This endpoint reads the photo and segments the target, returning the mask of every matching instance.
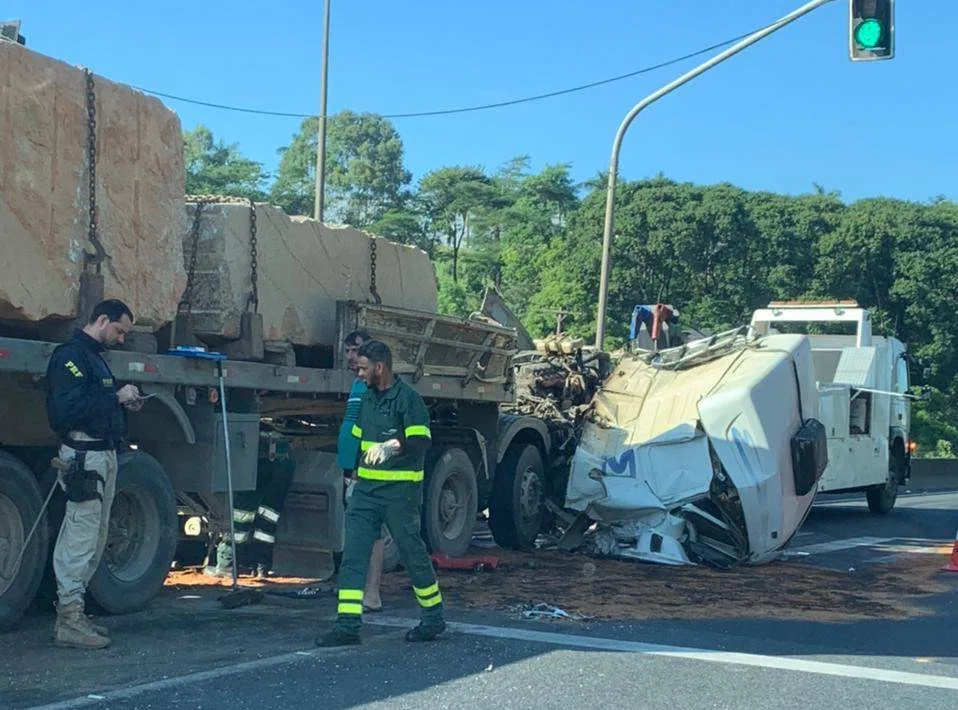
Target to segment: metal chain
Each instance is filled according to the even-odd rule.
[[[247,305],[247,309],[251,304],[254,312],[258,312],[258,264],[257,241],[257,218],[255,205],[251,199],[249,200],[250,218],[250,231],[251,235],[250,239],[251,251],[251,291]]]
[[[191,234],[191,251],[187,277],[187,282],[183,297],[178,306],[178,313],[182,313],[185,311],[188,315],[192,315],[192,300],[199,239],[201,213],[204,206],[203,201],[196,204],[193,220]]]
[[[378,292],[377,285],[377,272],[376,268],[377,260],[377,240],[374,238],[370,238],[370,292],[376,304],[381,304],[382,300]]]
[[[88,157],[89,189],[89,225],[88,238],[95,250],[95,255],[88,258],[88,263],[96,264],[96,274],[101,273],[101,265],[106,253],[99,239],[97,231],[96,178],[96,100],[94,74],[88,69],[84,69],[86,82],[86,98],[88,118],[88,143],[87,147]]]

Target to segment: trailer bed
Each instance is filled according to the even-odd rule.
[[[255,390],[265,393],[311,395],[347,394],[355,377],[351,371],[344,369],[325,369],[283,366],[268,363],[230,360],[223,364],[226,387]],[[210,387],[215,387],[218,383],[215,363],[166,354],[151,354],[113,350],[103,353],[117,379],[124,382]],[[512,390],[508,383],[488,383],[473,378],[468,381],[461,374],[432,374],[427,369],[420,378],[408,377],[406,381],[425,398],[502,403],[512,401]],[[57,343],[0,337],[0,372],[44,376],[49,358]]]

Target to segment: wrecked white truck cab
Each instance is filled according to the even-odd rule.
[[[826,432],[818,420],[818,404],[809,339],[802,335],[755,336],[743,328],[656,353],[626,354],[596,396],[573,460],[566,492],[565,507],[599,523],[593,541],[596,553],[670,564],[704,562],[724,567],[739,563],[758,564],[774,559],[806,518],[827,460]]]

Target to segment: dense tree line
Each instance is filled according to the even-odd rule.
[[[635,303],[674,303],[688,325],[713,330],[747,323],[752,311],[778,299],[853,299],[873,310],[875,331],[900,337],[922,364],[912,370],[917,383],[927,386],[928,398],[916,406],[914,434],[924,455],[952,455],[958,440],[958,204],[939,198],[920,203],[881,197],[849,203],[817,186],[810,194],[792,196],[746,191],[730,184],[696,185],[659,178],[619,182],[608,309],[610,344],[622,344]],[[464,315],[477,310],[486,284],[495,284],[535,336],[554,331],[560,313],[565,331],[588,338],[594,336],[605,195],[605,175],[577,186],[567,165],[553,165],[533,173],[528,156],[520,156],[493,172],[478,166],[447,166],[428,172],[414,187],[404,166],[402,140],[392,124],[378,115],[341,112],[328,120],[327,221],[347,223],[425,249],[436,265],[442,312]],[[292,214],[312,215],[317,119],[307,119],[282,153],[277,175],[264,175],[261,165],[243,157],[237,146],[217,143],[203,126],[185,135],[188,192],[244,195],[273,202]]]

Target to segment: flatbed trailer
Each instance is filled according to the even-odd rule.
[[[423,535],[430,550],[456,556],[468,549],[478,512],[487,508],[499,517],[499,537],[516,548],[532,544],[544,514],[546,467],[553,453],[548,426],[533,417],[499,414],[499,406],[514,401],[515,330],[493,324],[366,303],[340,302],[337,314],[340,336],[360,327],[392,347],[396,372],[424,397],[432,415],[432,446],[427,455],[423,507]],[[157,340],[148,336],[129,340],[138,350],[110,350],[104,355],[119,383],[135,383],[145,392],[154,395],[139,412],[128,413],[129,441],[119,455],[119,473],[107,549],[89,588],[90,599],[107,614],[140,610],[160,590],[180,542],[186,539],[208,541],[229,528],[224,447],[216,362],[155,351]],[[343,474],[336,461],[335,442],[354,374],[334,355],[328,367],[297,367],[288,350],[279,362],[228,360],[223,363],[234,491],[255,490],[258,468],[267,455],[263,440],[279,437],[291,443],[296,470],[280,523],[274,555],[274,572],[322,578],[330,573],[332,555],[343,545]],[[0,337],[0,629],[14,624],[42,587],[51,588],[50,552],[65,506],[50,465],[57,442],[46,421],[44,371],[57,342],[20,337]],[[41,521],[16,566],[27,536],[38,515]],[[53,492],[49,508],[40,515],[47,492]]]

